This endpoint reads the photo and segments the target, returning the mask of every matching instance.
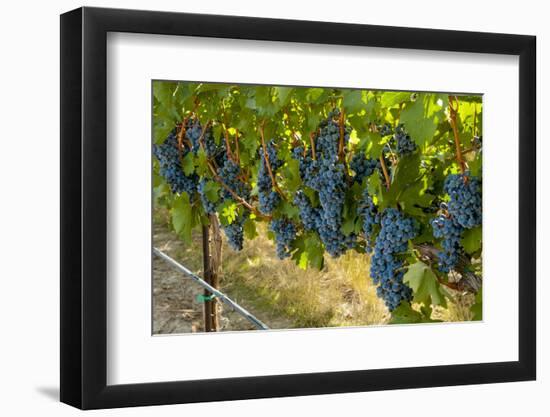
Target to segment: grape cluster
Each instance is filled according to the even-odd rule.
[[[170,187],[172,192],[178,194],[184,192],[188,194],[191,199],[194,195],[197,187],[198,176],[194,173],[188,176],[182,171],[181,159],[187,154],[188,150],[184,148],[180,150],[178,146],[177,133],[175,128],[168,136],[162,144],[153,146],[153,153],[159,162],[160,167],[159,171],[160,175],[164,177]]]
[[[300,209],[300,214],[306,229],[313,229],[317,232],[327,251],[332,257],[338,257],[356,244],[357,237],[354,233],[347,236],[341,231],[342,221],[342,215],[346,193],[349,187],[346,181],[345,166],[338,158],[338,152],[340,140],[340,125],[335,119],[340,112],[336,109],[329,113],[328,119],[322,122],[315,138],[316,159],[304,154],[303,147],[293,149],[293,157],[299,160],[300,166],[300,172],[303,183],[318,193],[320,206],[314,210],[305,196],[298,196],[296,201]],[[346,126],[344,140],[346,145],[349,140],[350,129]]]
[[[280,196],[274,189],[267,165],[263,146],[259,148],[260,166],[258,172],[258,178],[257,182],[259,203],[259,210],[264,214],[271,214],[280,201]],[[267,157],[272,170],[273,175],[275,175],[275,171],[284,163],[277,157],[277,155],[273,140],[267,144],[266,149]]]
[[[372,238],[373,230],[375,225],[379,224],[380,218],[377,208],[373,201],[372,197],[369,192],[367,187],[365,187],[357,210],[357,213],[360,218],[362,218],[363,223],[362,227],[365,238],[367,242],[367,251],[372,253],[373,246],[372,242]]]
[[[191,143],[193,153],[197,153],[200,147],[200,143],[199,139],[201,138],[202,130],[200,123],[197,119],[191,119],[191,118],[186,120],[186,121],[182,128],[185,128],[185,136]]]
[[[380,162],[374,159],[367,158],[361,153],[356,153],[352,158],[349,165],[355,174],[353,178],[355,182],[362,183],[363,179],[369,177],[376,169],[380,167]]]
[[[244,241],[244,231],[243,227],[244,221],[244,216],[239,216],[230,224],[226,225],[222,225],[225,234],[228,241],[228,243],[233,250],[238,251],[242,250]]]
[[[300,176],[302,180],[307,186],[311,187],[312,182],[314,182],[318,172],[319,168],[317,161],[313,159],[309,152],[306,155],[303,147],[299,146],[293,149],[292,154],[293,158],[299,161],[299,168]]]
[[[292,242],[296,237],[296,227],[292,222],[285,218],[281,218],[277,219],[273,219],[270,226],[271,230],[275,233],[276,239],[276,247],[277,255],[279,259],[284,259],[290,256],[291,252],[291,246]]]
[[[316,140],[316,152],[320,153],[331,158],[337,158],[340,141],[340,123],[334,119],[340,115],[339,109],[335,109],[329,112],[328,118],[320,123],[318,134]],[[351,129],[349,126],[344,126],[344,147],[349,143]]]
[[[382,137],[391,135],[393,134],[393,130],[390,124],[386,123],[382,125],[377,126],[378,130],[379,133]]]
[[[452,174],[447,177],[444,184],[444,191],[449,195],[450,199],[448,206],[449,213],[459,225],[467,229],[470,229],[481,224],[482,218],[481,184],[478,178],[465,173],[464,175],[460,174]]]
[[[431,222],[433,230],[433,234],[435,238],[442,239],[441,243],[443,250],[438,252],[438,261],[439,269],[443,272],[450,272],[454,267],[458,261],[461,250],[460,240],[464,228],[454,220],[456,219],[441,214]]]
[[[403,125],[401,124],[396,127],[395,132],[393,139],[396,147],[396,151],[399,156],[410,154],[416,150],[416,145],[415,143],[404,129]]]
[[[444,185],[444,190],[450,197],[448,204],[441,203],[441,210],[447,213],[440,215],[431,222],[433,230],[434,237],[442,240],[441,244],[442,250],[438,252],[438,259],[439,269],[443,272],[448,272],[452,270],[458,262],[462,249],[460,242],[462,234],[465,229],[470,229],[481,224],[482,217],[481,185],[479,178],[463,174],[450,174],[446,179]]]
[[[414,238],[417,233],[417,229],[412,219],[404,217],[396,208],[386,208],[382,214],[380,223],[381,229],[376,239],[373,256],[371,258],[370,276],[377,286],[377,295],[383,300],[390,311],[393,311],[403,301],[410,301],[412,297],[412,290],[403,281],[404,272],[402,269],[404,264],[402,260],[398,258],[399,253],[406,251],[408,240]]]
[[[240,197],[246,200],[248,200],[250,196],[250,187],[239,178],[241,172],[238,164],[233,160],[226,158],[223,165],[219,170],[218,173],[223,183],[236,193]],[[238,216],[231,224],[223,225],[222,226],[228,240],[229,245],[235,250],[239,251],[243,248],[244,232],[243,225],[249,211],[244,208],[244,213]],[[224,201],[234,199],[232,194],[227,189],[223,188],[222,193],[222,197]]]
[[[205,213],[210,215],[211,214],[215,213],[216,205],[208,199],[207,195],[205,193],[205,188],[207,181],[205,178],[201,178],[198,185],[198,190],[200,197]]]
[[[304,227],[307,231],[316,231],[320,220],[320,216],[319,209],[312,206],[310,201],[303,191],[299,190],[295,193],[294,202],[297,206],[299,208],[301,221]]]
[[[482,137],[477,135],[473,137],[471,143],[472,141],[472,144],[475,148],[480,149],[482,148]]]
[[[233,160],[226,158],[222,167],[218,170],[218,174],[224,184],[236,193],[240,197],[246,200],[248,200],[250,196],[250,188],[248,184],[242,181],[240,177],[241,171],[240,166]],[[222,197],[225,199],[232,199],[233,197],[231,193],[227,189],[223,188],[222,193]]]

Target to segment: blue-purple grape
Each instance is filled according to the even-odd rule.
[[[280,196],[274,189],[265,157],[263,146],[259,148],[260,164],[258,172],[257,186],[258,190],[259,208],[260,212],[267,215],[271,214],[280,201]],[[272,140],[267,145],[267,155],[273,175],[275,175],[276,170],[284,163],[278,157]]]
[[[392,311],[399,306],[402,301],[410,301],[412,298],[412,291],[410,287],[403,282],[404,271],[403,270],[404,262],[399,258],[399,254],[407,250],[407,245],[408,241],[416,236],[417,232],[417,228],[413,219],[407,218],[395,208],[386,208],[382,214],[380,223],[382,228],[377,236],[373,254],[371,258],[370,275],[375,285],[378,285],[377,294],[383,300],[390,311]]]
[[[448,217],[441,215],[431,221],[434,237],[442,240],[441,244],[442,250],[437,252],[439,269],[443,272],[449,272],[454,268],[458,261],[461,251],[460,239],[464,228],[456,222],[454,218]]]
[[[198,176],[194,173],[188,176],[183,172],[181,160],[190,151],[182,147],[181,151],[178,147],[177,132],[175,128],[168,136],[162,144],[153,146],[153,153],[160,165],[159,174],[165,179],[173,193],[178,194],[185,192],[189,195],[190,199],[193,198],[197,189]]]
[[[367,244],[366,248],[368,252],[372,252],[373,246],[372,236],[373,232],[374,226],[379,224],[380,218],[377,208],[373,201],[372,197],[369,192],[366,186],[362,194],[357,211],[358,216],[362,219],[362,227],[363,231]]]
[[[396,153],[400,156],[406,155],[414,152],[417,148],[415,143],[410,136],[405,130],[402,124],[401,124],[396,127],[395,132],[393,138],[396,148]]]
[[[285,218],[280,218],[278,219],[272,219],[270,227],[273,232],[274,232],[276,241],[276,249],[277,255],[279,259],[284,259],[290,256],[291,252],[291,243],[295,240],[296,236],[296,228],[294,224],[289,220]]]
[[[471,176],[467,173],[463,174],[452,174],[447,177],[444,184],[444,191],[449,195],[450,199],[448,203],[448,211],[452,218],[460,225],[466,229],[474,228],[482,223],[482,209],[481,186],[480,180],[477,177]]]

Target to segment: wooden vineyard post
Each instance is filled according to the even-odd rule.
[[[221,237],[219,223],[216,216],[212,215],[210,218],[211,226],[203,226],[202,231],[203,255],[203,260],[204,280],[217,290],[219,287],[219,274],[221,266]],[[203,294],[205,298],[204,303],[204,328],[206,332],[214,332],[219,330],[219,309],[217,300],[214,298],[209,298],[213,295],[205,289]]]
[[[209,230],[209,226],[203,226],[202,229],[203,262],[203,277],[206,282],[210,284],[210,265]],[[204,328],[205,332],[212,332],[212,322],[211,318],[212,314],[212,305],[211,301],[203,300],[204,324]],[[205,289],[203,293],[204,297],[207,297],[211,296],[211,293]]]
[[[217,216],[213,214],[214,215],[210,215],[210,227],[211,231],[210,242],[210,268],[211,284],[214,288],[219,289],[222,264],[222,239],[220,225]],[[219,318],[219,314],[220,302],[215,298],[212,303],[212,316],[214,328],[218,331],[220,327]]]

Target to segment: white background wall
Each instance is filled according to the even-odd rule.
[[[64,0],[52,4],[45,2],[4,2],[0,18],[0,84],[0,176],[2,195],[0,207],[0,409],[2,415],[76,415],[78,411],[57,402],[58,389],[59,219],[59,13],[81,6],[79,2]],[[544,395],[550,392],[550,367],[547,357],[550,340],[550,311],[544,297],[550,290],[543,263],[550,246],[548,217],[539,214],[550,209],[546,185],[550,175],[542,163],[550,148],[542,139],[545,130],[538,129],[538,212],[539,301],[538,316],[538,382],[320,396],[100,411],[93,415],[129,415],[133,416],[204,415],[244,416],[271,415],[335,415],[352,411],[363,415],[408,416],[441,414],[447,416],[482,415],[548,415],[549,405]],[[550,96],[550,85],[541,75],[548,74],[550,30],[543,2],[527,0],[520,2],[484,2],[465,0],[458,2],[393,0],[389,2],[354,2],[350,0],[303,2],[284,0],[269,2],[238,0],[202,0],[198,2],[125,0],[117,2],[88,0],[86,5],[303,19],[418,27],[516,33],[538,35],[538,118],[540,127],[549,107],[540,98]]]

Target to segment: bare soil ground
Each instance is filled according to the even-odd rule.
[[[198,332],[204,331],[203,322],[203,304],[196,298],[203,293],[203,288],[193,281],[187,278],[163,260],[155,256],[153,262],[153,334],[172,334]],[[155,246],[202,277],[201,252],[196,252],[185,246],[181,240],[165,225],[159,222],[154,223],[154,242]],[[243,330],[252,330],[256,329],[251,323],[240,315],[224,305],[220,305],[220,323],[222,331]],[[236,301],[261,320],[279,328],[293,327],[291,321],[280,317],[274,317],[267,311],[254,311],[243,301]],[[222,278],[220,290],[230,295]]]

